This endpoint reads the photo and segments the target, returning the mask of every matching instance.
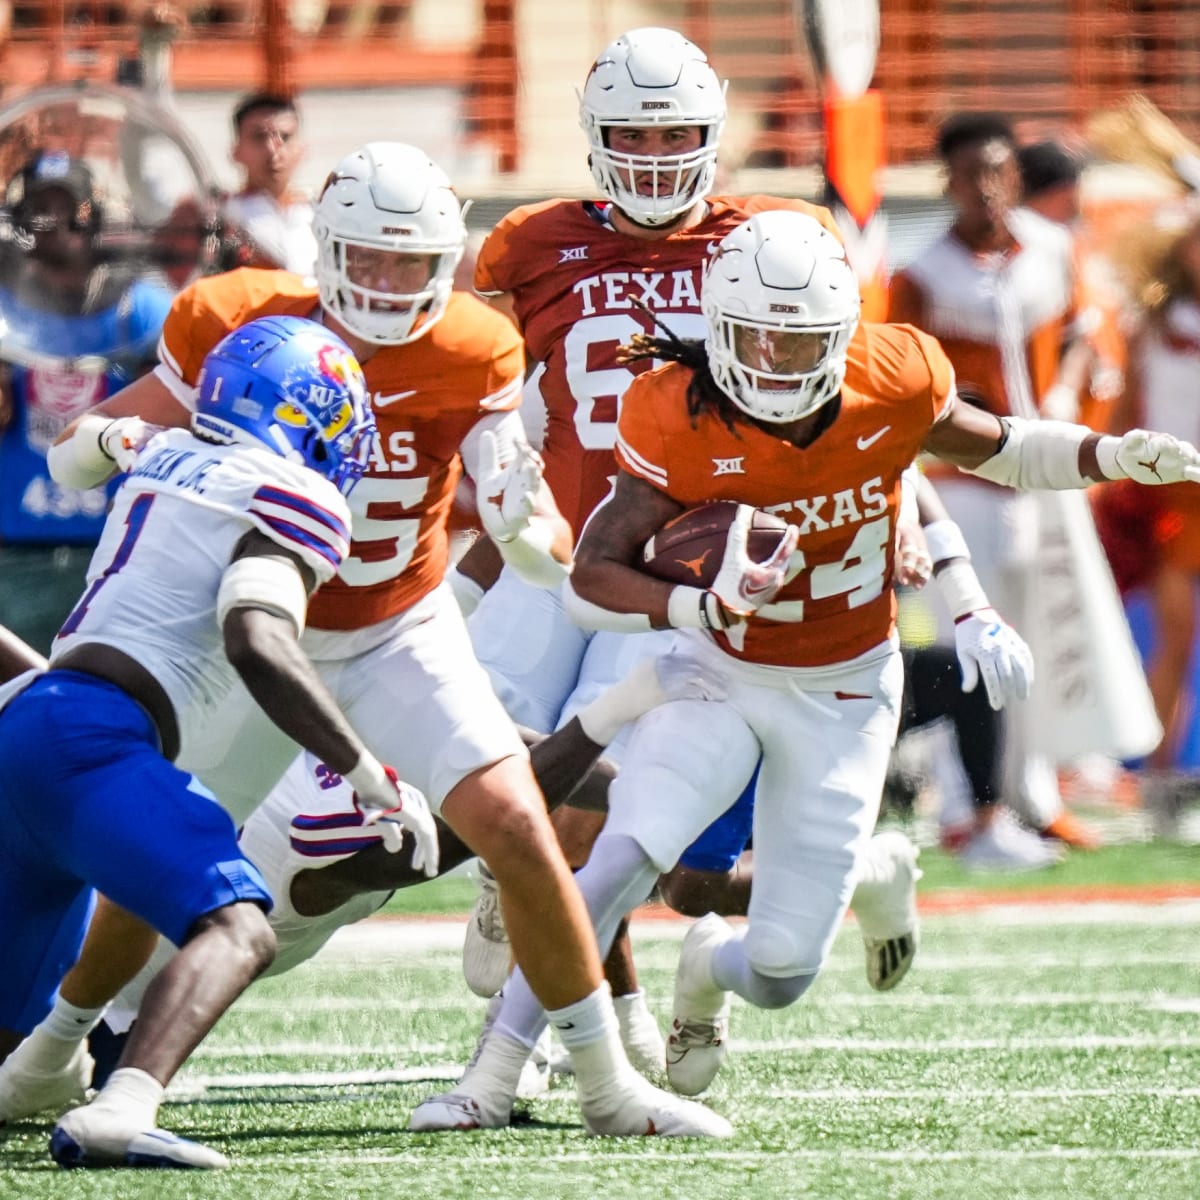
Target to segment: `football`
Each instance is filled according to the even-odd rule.
[[[737,501],[715,501],[687,510],[671,520],[647,541],[643,549],[643,570],[664,581],[704,588],[711,586],[719,571],[725,550],[727,535],[738,509]],[[753,515],[747,549],[749,557],[756,562],[766,561],[776,549],[788,525],[781,517],[756,509]]]

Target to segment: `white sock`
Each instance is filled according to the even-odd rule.
[[[626,995],[613,998],[614,1010],[623,1035],[627,1035],[630,1029],[647,1023],[657,1028],[657,1024],[648,1007],[644,989],[639,989]]]
[[[99,1109],[126,1119],[136,1126],[147,1129],[155,1127],[157,1114],[165,1091],[165,1087],[145,1071],[135,1068],[122,1068],[114,1071],[91,1105],[92,1109]]]
[[[65,1068],[81,1043],[100,1020],[107,1005],[92,1009],[78,1007],[56,996],[53,1009],[10,1056],[14,1063],[41,1074],[53,1074]]]
[[[601,1040],[610,1027],[615,1028],[616,1022],[609,985],[603,981],[595,991],[582,999],[558,1010],[547,1010],[547,1016],[551,1025],[557,1032],[564,1046],[571,1051]]]
[[[629,1064],[620,1040],[619,1028],[607,981],[590,995],[572,1005],[548,1013],[551,1025],[570,1054],[579,1093],[582,1098],[599,1093],[619,1080],[637,1076]]]
[[[486,1078],[490,1090],[497,1090],[510,1097],[515,1097],[522,1070],[531,1052],[529,1048],[493,1027],[481,1043],[474,1059],[460,1082],[470,1083]],[[472,1090],[470,1085],[464,1091]]]
[[[86,1037],[99,1021],[107,1007],[107,1003],[95,1008],[85,1008],[73,1005],[57,995],[52,1009],[39,1027],[43,1029],[54,1038],[78,1043]]]

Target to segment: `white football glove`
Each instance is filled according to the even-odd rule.
[[[991,708],[998,711],[1011,701],[1029,698],[1034,674],[1033,656],[1028,646],[1012,627],[1003,621],[995,610],[988,608],[975,611],[958,620],[954,628],[956,651],[962,673],[962,691],[973,692],[982,675]]]
[[[478,473],[475,480],[478,510],[485,532],[497,542],[507,543],[518,537],[528,524],[534,512],[536,498],[540,489],[544,465],[540,455],[524,441],[516,442],[514,458],[504,464],[500,464],[498,441],[493,431],[486,430],[480,435]]]
[[[140,451],[153,436],[162,430],[162,426],[148,424],[137,416],[113,419],[99,438],[101,449],[114,462],[121,473],[127,473],[132,467]]]
[[[1132,430],[1118,438],[1103,438],[1097,451],[1101,468],[1111,479],[1123,475],[1139,483],[1150,485],[1177,483],[1186,481],[1200,482],[1200,452],[1192,445],[1168,434],[1142,430]],[[1118,470],[1114,473],[1105,459],[1110,458]]]
[[[754,507],[741,503],[735,518],[728,531],[724,555],[717,576],[709,589],[726,612],[740,618],[747,617],[772,600],[784,584],[790,557],[796,546],[799,532],[795,526],[789,526],[771,557],[761,564],[749,559],[747,547]]]
[[[440,853],[440,846],[436,825],[425,796],[420,790],[400,780],[393,768],[380,763],[373,756],[365,755],[358,765],[344,777],[354,790],[357,803],[368,825],[379,824],[383,843],[387,852],[396,853],[402,849],[404,830],[411,832],[415,841],[411,862],[413,867],[431,878],[437,876]]]

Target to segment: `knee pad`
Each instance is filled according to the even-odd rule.
[[[744,951],[750,967],[756,974],[773,979],[785,979],[800,975],[815,976],[822,964],[814,946],[803,946],[793,931],[775,922],[752,919],[748,925],[744,943]]]

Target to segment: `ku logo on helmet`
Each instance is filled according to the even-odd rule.
[[[365,381],[356,359],[344,347],[328,342],[314,349],[315,374],[325,383],[308,379],[305,397],[307,409],[283,400],[275,406],[273,415],[275,420],[296,428],[304,428],[319,413],[323,435],[328,439],[334,439],[344,432],[354,419],[354,406],[344,398],[349,391],[362,402],[365,395]],[[340,398],[341,402],[330,408]]]

